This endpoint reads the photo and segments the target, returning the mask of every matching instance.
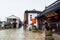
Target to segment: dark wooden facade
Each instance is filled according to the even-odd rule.
[[[36,17],[38,21],[38,24],[41,30],[42,27],[44,25],[42,24],[42,26],[41,25],[40,23],[43,23],[44,21],[47,21],[49,24],[54,24],[59,27],[57,29],[60,30],[60,0],[57,0],[56,2],[53,3],[54,3],[48,6],[47,8],[39,15]],[[58,19],[55,19],[56,16],[59,16],[57,17]],[[41,20],[39,21],[39,20]],[[48,20],[49,19],[49,20]],[[41,27],[40,27],[41,26]]]

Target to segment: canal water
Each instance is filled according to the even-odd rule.
[[[26,30],[25,29],[24,31],[22,26],[19,30],[18,28],[16,29],[8,29],[0,30],[0,40],[44,40],[43,35],[42,34],[38,32],[34,32]]]

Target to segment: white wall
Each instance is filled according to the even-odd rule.
[[[28,13],[28,25],[29,25],[33,22],[30,20],[30,16],[31,14],[33,19],[34,18],[37,16],[37,13]],[[36,25],[37,27],[37,23],[36,21]]]

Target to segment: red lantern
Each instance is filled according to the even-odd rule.
[[[58,19],[59,17],[60,16],[55,16],[55,19]]]
[[[52,19],[50,18],[46,19],[49,21]]]

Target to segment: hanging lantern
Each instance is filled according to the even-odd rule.
[[[57,19],[60,17],[58,16],[53,17],[56,19]]]
[[[50,18],[46,19],[49,21],[52,19]]]

